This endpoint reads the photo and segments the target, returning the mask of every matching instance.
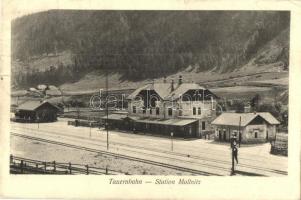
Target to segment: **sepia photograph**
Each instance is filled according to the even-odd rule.
[[[290,11],[249,10],[77,10],[52,9],[18,16],[11,23],[10,141],[9,170],[11,175],[130,175],[192,176],[192,178],[179,179],[179,184],[201,184],[193,176],[231,176],[286,177],[288,173],[288,127],[290,52]],[[114,176],[110,180],[110,184],[121,184],[123,180],[133,184],[140,181],[132,179],[121,180]],[[154,179],[153,184],[172,184],[170,179]]]

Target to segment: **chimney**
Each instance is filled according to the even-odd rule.
[[[174,80],[172,78],[171,85],[171,92],[175,91],[174,90]]]
[[[182,83],[182,76],[180,74],[178,81],[178,85],[181,85]]]

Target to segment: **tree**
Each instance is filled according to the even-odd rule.
[[[256,94],[251,100],[250,105],[254,111],[257,111],[260,103],[260,100],[261,98],[259,94]]]

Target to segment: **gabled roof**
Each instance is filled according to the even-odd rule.
[[[126,98],[129,99],[134,99],[141,91],[146,90],[153,90],[163,99],[170,93],[171,89],[171,84],[169,83],[149,83],[137,89]]]
[[[127,99],[133,99],[143,90],[148,88],[149,86],[149,84],[143,86],[139,88],[138,88],[127,97]]]
[[[163,99],[167,96],[168,96],[171,91],[171,84],[169,83],[153,83],[155,84],[150,84],[150,90],[153,90],[157,92],[159,96]]]
[[[274,116],[267,112],[261,112],[257,113],[223,113],[214,120],[211,123],[211,124],[216,125],[224,125],[239,126],[239,121],[241,116],[241,126],[246,126],[253,120],[258,116],[259,116],[264,119],[268,123],[273,125],[280,124],[280,123]]]
[[[40,107],[41,106],[45,104],[48,104],[55,108],[59,110],[60,109],[56,106],[46,101],[40,102],[42,101],[29,101],[25,102],[22,104],[18,106],[17,110],[22,110],[33,111]]]
[[[137,89],[131,94],[126,98],[129,99],[134,99],[141,91],[146,90],[153,90],[158,93],[158,94],[162,99],[167,100],[174,100],[180,98],[180,96],[190,90],[206,90],[205,88],[196,83],[183,83],[180,85],[179,85],[175,83],[174,86],[175,88],[173,92],[171,92],[171,83],[152,83],[145,85]]]
[[[180,98],[183,95],[190,90],[201,90],[209,92],[211,95],[217,98],[218,98],[217,96],[210,91],[204,87],[196,83],[183,83],[180,85],[164,99],[167,100],[176,100]]]
[[[280,124],[280,123],[271,113],[267,112],[263,112],[259,113],[260,116],[265,119],[268,123],[273,124]]]
[[[205,88],[200,86],[199,84],[193,83],[183,83],[177,87],[174,91],[169,94],[167,98],[169,99],[172,98],[178,98],[189,90],[194,90],[205,89]]]

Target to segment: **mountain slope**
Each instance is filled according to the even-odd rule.
[[[36,85],[41,83],[58,85],[79,80],[87,74],[97,71],[102,72],[108,69],[111,74],[118,74],[120,82],[135,81],[157,78],[183,72],[192,74],[205,73],[226,73],[253,67],[251,71],[255,71],[266,66],[288,68],[289,30],[290,12],[228,11],[95,11],[50,10],[50,11],[33,14],[16,19],[12,24],[12,30],[13,82],[15,87]]]

